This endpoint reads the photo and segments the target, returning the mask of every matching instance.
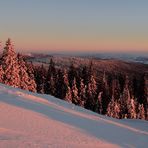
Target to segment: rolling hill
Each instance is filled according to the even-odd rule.
[[[101,148],[114,147],[112,148],[121,147],[125,147],[129,148],[134,147],[146,148],[148,144],[148,122],[140,120],[130,120],[126,119],[122,120],[115,119],[100,115],[71,104],[48,95],[42,95],[33,93],[10,87],[0,84],[0,147],[5,148],[9,147],[14,148],[18,147],[25,148],[68,148],[66,147],[75,148],[80,148],[84,147],[89,148]]]

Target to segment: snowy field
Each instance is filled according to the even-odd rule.
[[[108,117],[96,114],[92,112],[68,103],[64,101],[60,100],[48,95],[43,95],[35,94],[18,89],[16,89],[0,84],[0,148],[115,148],[119,147],[128,148],[148,148],[148,122],[140,120],[130,120],[126,119],[122,120],[113,119]]]

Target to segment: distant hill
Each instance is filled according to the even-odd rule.
[[[90,64],[91,61],[94,65],[94,69],[95,67],[96,71],[102,71],[118,73],[131,73],[129,74],[147,73],[148,71],[148,66],[147,64],[139,63],[140,62],[127,61],[116,59],[101,59],[90,57],[67,56],[57,55],[42,55],[34,54],[36,55],[29,56],[27,59],[27,61],[31,61],[35,64],[41,65],[42,64],[43,64],[48,67],[48,65],[50,61],[51,57],[53,59],[57,67],[69,67],[71,64],[72,62],[76,67],[81,66],[85,66]],[[146,58],[145,60],[147,60]]]

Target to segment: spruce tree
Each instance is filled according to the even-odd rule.
[[[103,91],[102,96],[102,114],[106,114],[108,105],[110,101],[111,96],[110,98],[109,86],[108,81],[108,76],[104,70],[102,80],[102,93]]]
[[[27,67],[27,63],[25,61],[24,57],[20,54],[19,53],[17,57],[18,57],[19,70],[20,82],[20,88],[26,90],[34,92],[36,92],[36,85],[34,79],[33,75],[32,77],[30,71],[28,74],[28,70],[29,71]],[[29,75],[30,72],[30,77]]]
[[[83,79],[81,79],[80,82],[80,86],[79,90],[80,88],[79,92],[79,96],[81,101],[79,105],[84,107],[84,105],[86,102],[86,86],[83,81]]]
[[[1,64],[0,66],[0,83],[3,83],[4,72]]]
[[[69,68],[68,75],[69,84],[72,89],[72,85],[73,83],[75,77],[76,79],[76,81],[78,76],[77,71],[73,63],[72,62]]]
[[[118,102],[117,103],[117,99],[115,102],[114,98],[112,98],[110,103],[108,105],[107,111],[107,115],[114,118],[118,118],[119,120],[120,116],[120,106]]]
[[[97,87],[95,79],[93,75],[92,74],[88,84],[86,92],[87,96],[86,102],[85,106],[86,108],[94,111],[97,98],[97,94],[96,90],[97,92]]]
[[[40,67],[39,66],[37,70],[36,68],[36,74],[35,75],[37,86],[37,92],[42,94],[46,93],[44,91],[45,86],[46,74],[46,70],[42,64]]]
[[[120,96],[121,111],[122,117],[120,118],[127,118],[127,116],[129,108],[128,106],[131,102],[131,98],[129,88],[129,79],[130,78],[126,77],[125,83],[122,96]]]
[[[131,119],[136,119],[136,103],[134,99],[132,98],[131,98],[128,103],[127,105],[128,109],[128,113],[127,117]]]
[[[19,68],[17,56],[14,50],[14,48],[10,39],[9,38],[6,42],[6,47],[5,45],[4,50],[3,52],[1,61],[4,72],[4,81],[3,79],[4,84],[9,85],[15,87],[20,87],[20,81],[19,72]]]
[[[62,84],[63,88],[62,86],[63,90],[62,91],[63,95],[63,99],[69,102],[72,102],[72,94],[71,89],[69,85],[68,75],[66,69],[64,69],[63,76],[63,86]]]
[[[143,104],[139,104],[138,106],[138,110],[137,117],[138,119],[142,119],[145,120],[145,112]]]
[[[72,103],[72,95],[71,88],[68,86],[66,94],[64,100],[68,102]]]
[[[79,105],[79,100],[80,102],[78,95],[78,90],[76,84],[76,79],[74,78],[72,85],[72,91],[71,89],[72,93],[72,102],[77,105]]]
[[[25,90],[29,90],[29,86],[28,88],[29,84],[29,77],[27,72],[27,68],[24,60],[22,55],[18,54],[18,59],[19,69],[20,83],[20,88]]]
[[[112,95],[116,101],[117,100],[120,98],[120,87],[119,80],[115,79],[113,79],[112,82]]]
[[[103,109],[102,104],[102,96],[103,92],[101,92],[103,91],[99,92],[97,102],[96,101],[97,108],[97,112],[100,114],[102,114]]]
[[[66,97],[68,96],[66,96],[68,91],[69,91],[69,86],[68,75],[66,70],[65,68],[63,72],[60,68],[58,71],[56,85],[55,95],[56,97],[64,100],[68,98],[64,98]]]
[[[55,64],[51,58],[50,62],[47,74],[46,78],[45,87],[45,93],[48,94],[55,95],[55,89],[56,85],[55,87],[56,79],[56,71]]]
[[[28,87],[29,91],[36,92],[37,90],[37,85],[35,79],[35,74],[34,67],[32,63],[26,63],[28,76],[29,76],[29,86]]]

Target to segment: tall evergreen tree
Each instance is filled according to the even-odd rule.
[[[78,76],[77,71],[73,63],[72,62],[69,68],[68,75],[69,84],[72,89],[72,85],[73,83],[75,77],[76,79],[76,81]]]
[[[20,88],[25,90],[29,90],[29,86],[28,88],[29,84],[29,80],[30,80],[27,72],[27,68],[24,60],[22,55],[18,54],[18,59],[19,69],[20,83]]]
[[[103,109],[102,104],[102,96],[103,92],[101,92],[103,91],[99,92],[97,102],[96,101],[97,108],[96,112],[99,112],[97,113],[102,114]]]
[[[138,119],[142,119],[145,120],[145,112],[143,104],[139,104],[138,106],[138,110],[137,117]]]
[[[35,79],[35,74],[34,67],[32,63],[26,63],[28,76],[29,76],[29,84],[28,89],[33,92],[36,92],[37,90],[37,85]]]
[[[26,90],[34,92],[36,92],[36,84],[34,80],[34,77],[30,76],[29,75],[30,72],[31,75],[30,71],[29,74],[28,71],[29,71],[27,67],[27,63],[25,62],[24,57],[20,54],[19,53],[17,57],[18,57],[19,70],[20,82],[20,88]]]
[[[87,96],[86,102],[85,106],[86,108],[94,111],[95,106],[97,98],[97,94],[96,90],[97,92],[97,87],[95,79],[93,75],[92,74],[88,84],[86,92]]]
[[[50,62],[47,74],[46,78],[45,89],[45,93],[48,94],[55,95],[55,89],[56,85],[55,87],[56,83],[55,85],[56,81],[56,71],[55,64],[51,58]]]
[[[127,117],[131,119],[136,119],[136,103],[134,99],[132,98],[131,98],[128,103],[127,105],[128,109],[128,113]]]
[[[80,86],[79,90],[80,88],[79,92],[79,96],[81,101],[79,105],[84,107],[84,105],[86,101],[86,86],[83,81],[83,79],[81,79],[80,82]]]
[[[117,79],[113,79],[112,82],[112,97],[116,100],[118,100],[120,97],[120,85],[118,80]]]
[[[65,99],[66,95],[69,90],[69,84],[68,77],[66,69],[65,68],[63,72],[60,68],[58,71],[58,72],[56,84],[56,92],[55,90],[56,97],[60,98],[61,99]]]
[[[107,115],[114,118],[118,118],[119,120],[120,116],[120,106],[118,102],[117,103],[117,99],[115,102],[114,98],[112,98],[110,103],[108,105],[107,111]]]
[[[37,88],[37,92],[43,94],[44,92],[45,83],[46,77],[46,70],[42,64],[36,71],[35,77],[36,77]]]
[[[131,98],[129,88],[129,79],[130,78],[126,77],[125,83],[123,91],[123,94],[120,98],[121,110],[122,118],[126,118],[128,113],[128,106],[131,102]]]
[[[102,93],[103,91],[102,96],[102,114],[106,114],[107,110],[106,110],[111,99],[109,91],[108,77],[105,71],[104,70],[102,81]]]
[[[76,84],[76,79],[74,78],[72,85],[72,91],[71,89],[72,93],[72,101],[74,104],[79,105],[80,104],[79,100],[80,102],[78,95],[78,90]]]
[[[14,50],[14,48],[10,39],[9,38],[6,42],[6,47],[5,45],[4,50],[2,56],[2,60],[1,60],[4,72],[4,84],[9,85],[15,87],[20,87],[20,81],[19,72],[19,68],[17,56]]]
[[[71,88],[68,86],[64,100],[68,102],[72,103],[72,95]]]
[[[0,66],[0,83],[3,83],[4,72],[1,64]]]

